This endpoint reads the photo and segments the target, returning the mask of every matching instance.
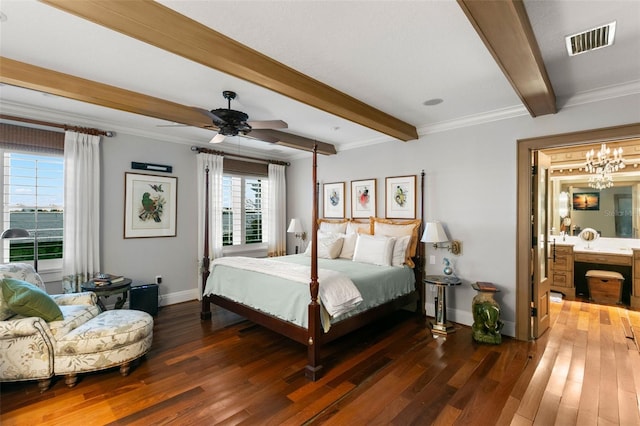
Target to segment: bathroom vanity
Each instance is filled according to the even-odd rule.
[[[621,273],[625,279],[623,284],[622,295],[622,303],[636,309],[640,309],[640,247],[616,247],[600,240],[597,245],[587,246],[576,238],[568,237],[563,240],[549,243],[549,277],[551,281],[551,290],[564,294],[567,299],[572,300],[579,296],[588,296],[588,290],[585,275],[588,270],[607,270]]]

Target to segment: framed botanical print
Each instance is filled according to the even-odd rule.
[[[386,218],[399,218],[414,219],[416,216],[416,175],[410,176],[386,177]]]
[[[323,210],[325,218],[345,218],[345,182],[337,182],[335,183],[328,183],[323,185]]]
[[[376,190],[376,179],[370,179],[366,180],[361,180],[351,181],[351,218],[368,218],[371,216],[376,216],[376,207],[377,203]]]
[[[124,238],[165,237],[171,237],[176,236],[177,192],[177,177],[171,177],[125,172],[125,197]]]

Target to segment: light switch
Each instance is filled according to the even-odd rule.
[[[436,259],[435,255],[430,255],[429,259],[429,263],[433,265],[436,263]]]

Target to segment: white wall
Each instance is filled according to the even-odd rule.
[[[161,275],[163,279],[159,291],[161,305],[193,300],[197,297],[197,213],[195,155],[188,145],[153,140],[131,135],[118,134],[112,138],[103,138],[101,144],[102,150],[101,191],[102,195],[101,238],[101,262],[102,270],[111,273],[124,275],[138,282],[153,283],[156,275]],[[177,177],[177,201],[178,199],[176,237],[123,239],[125,172],[142,172],[131,169],[131,161],[168,165],[173,166],[173,173],[149,173],[165,176]]]
[[[501,290],[497,297],[502,306],[506,334],[515,335],[516,163],[516,139],[624,124],[640,121],[640,94],[568,108],[555,115],[533,118],[527,116],[427,135],[419,140],[405,143],[396,141],[341,152],[333,157],[319,156],[318,178],[320,182],[345,181],[347,190],[346,209],[350,213],[350,180],[377,178],[378,216],[384,216],[384,177],[425,173],[425,218],[442,220],[452,238],[462,240],[462,255],[453,256],[445,250],[427,249],[427,261],[432,254],[436,257],[435,265],[427,265],[427,273],[441,273],[443,256],[450,258],[458,275],[465,280],[463,286],[448,291],[448,319],[469,325],[473,322],[470,309],[474,292],[469,285],[477,280],[494,282]],[[160,287],[161,305],[196,299],[198,278],[195,166],[195,156],[187,145],[158,141],[119,133],[115,138],[106,138],[103,143],[102,194],[102,270],[122,274],[140,282],[152,282],[157,274],[164,277]],[[135,239],[123,239],[124,176],[132,161],[173,165],[173,176],[178,177],[177,237]],[[312,194],[310,157],[293,160],[287,169],[288,205],[287,219],[300,217],[306,230],[310,229]],[[296,241],[290,235],[289,246],[292,252]],[[428,303],[429,313],[434,311]]]
[[[427,265],[427,273],[438,274],[442,272],[442,257],[452,260],[455,271],[464,281],[463,286],[448,290],[448,319],[467,325],[472,325],[471,302],[476,292],[469,285],[477,281],[491,281],[501,289],[496,298],[502,304],[502,319],[506,322],[504,333],[515,336],[516,258],[516,205],[517,177],[516,158],[518,139],[640,122],[640,95],[635,94],[615,99],[569,107],[554,115],[535,118],[524,116],[485,124],[426,135],[415,141],[405,143],[396,141],[340,152],[334,156],[318,156],[318,178],[322,192],[322,183],[345,181],[346,185],[346,212],[350,216],[350,180],[377,178],[378,216],[384,217],[385,177],[416,174],[419,178],[421,170],[425,170],[425,219],[442,221],[451,238],[462,241],[462,255],[454,256],[445,250],[427,247],[427,264],[431,254],[437,258],[434,265]],[[311,209],[313,186],[311,175],[311,161],[309,157],[293,161],[288,170],[288,218],[300,217],[306,230],[311,229]],[[433,306],[427,302],[428,313],[433,313]],[[433,293],[429,291],[427,301],[432,300]]]

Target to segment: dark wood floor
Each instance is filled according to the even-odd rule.
[[[604,383],[594,391],[583,392],[585,413],[591,413],[598,403],[608,403],[607,393],[616,393],[616,404],[624,414],[617,417],[620,424],[640,424],[637,413],[640,378],[640,363],[634,341],[625,336],[621,326],[622,337],[600,333],[610,324],[627,321],[628,329],[640,333],[640,313],[577,302],[554,303],[554,328],[537,342],[522,342],[507,338],[498,346],[474,344],[469,327],[463,326],[446,339],[434,339],[426,326],[426,320],[404,311],[332,343],[326,350],[326,375],[316,383],[304,379],[305,347],[215,307],[212,322],[199,322],[199,304],[190,302],[162,308],[156,318],[153,349],[133,368],[129,377],[121,377],[116,369],[82,375],[76,388],[68,389],[63,380],[57,379],[49,390],[40,395],[35,382],[2,384],[0,421],[1,425],[188,424],[352,424],[441,424],[480,425],[511,424],[553,424],[557,420],[570,419],[572,403],[563,405],[557,394],[568,387],[583,412],[575,368],[581,368],[579,361],[571,362],[563,341],[579,347],[595,338],[590,334],[585,337],[580,332],[597,326],[600,345],[615,343],[612,353],[618,361],[606,366],[598,361],[597,373],[584,373],[584,384]],[[591,348],[582,354],[588,367],[597,358]],[[605,377],[615,374],[624,383],[616,385]],[[610,351],[604,349],[596,355],[609,357]],[[630,354],[622,360],[623,343]],[[569,421],[561,424],[588,424]]]

